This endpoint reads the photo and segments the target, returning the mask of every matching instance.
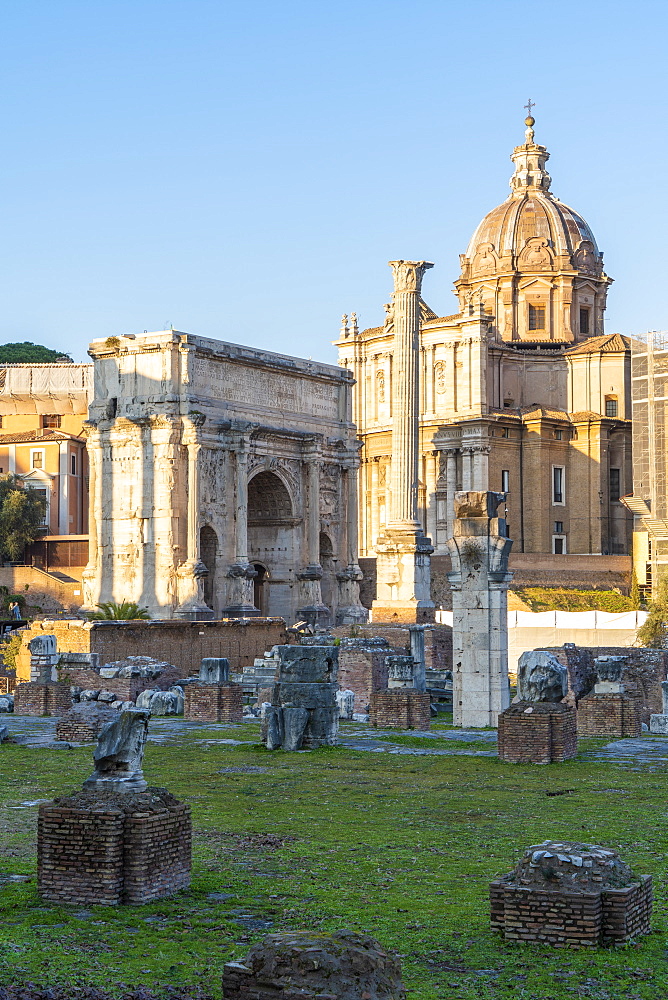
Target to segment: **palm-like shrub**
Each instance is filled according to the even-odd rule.
[[[96,605],[100,610],[89,615],[90,620],[119,620],[123,621],[134,620],[150,620],[150,615],[148,609],[140,607],[136,602],[125,601],[118,603],[113,601],[100,603]]]

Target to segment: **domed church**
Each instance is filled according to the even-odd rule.
[[[526,119],[525,141],[510,154],[514,167],[508,198],[482,219],[460,259],[460,274],[454,283],[460,311],[442,317],[420,299],[419,369],[420,454],[418,503],[423,530],[433,543],[432,598],[438,603],[449,561],[446,542],[452,531],[456,490],[493,490],[506,493],[509,534],[514,541],[511,565],[519,581],[530,582],[532,576],[557,583],[622,583],[627,570],[632,518],[619,499],[632,491],[631,448],[630,352],[629,339],[603,330],[607,291],[610,283],[593,233],[584,218],[552,194],[547,149],[534,141],[534,118]],[[374,559],[376,542],[386,523],[391,497],[393,400],[401,395],[395,391],[393,306],[387,304],[384,324],[360,331],[355,315],[344,319],[338,342],[340,364],[355,374],[354,417],[362,444],[360,558]],[[593,562],[579,557],[595,555],[606,557]]]

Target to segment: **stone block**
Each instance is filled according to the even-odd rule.
[[[663,735],[668,736],[668,714],[652,714],[650,717],[650,724],[649,728],[650,732],[656,735]]]
[[[201,660],[200,664],[199,677],[202,682],[206,684],[223,684],[229,681],[230,664],[228,658],[220,658],[206,657]]]
[[[575,709],[568,705],[556,703],[522,701],[512,705],[498,716],[498,755],[501,760],[511,763],[529,763],[546,764],[560,762],[575,757],[577,753],[577,730]]]

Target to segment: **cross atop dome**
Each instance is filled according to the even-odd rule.
[[[525,143],[515,148],[511,157],[515,165],[515,172],[509,183],[514,195],[523,195],[531,191],[547,194],[551,183],[551,177],[544,167],[550,155],[545,147],[534,143],[534,129],[535,119],[530,113],[535,104],[530,98],[524,107],[530,111],[525,120],[526,129],[525,134]]]

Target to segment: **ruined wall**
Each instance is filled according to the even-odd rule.
[[[198,675],[201,658],[209,657],[228,657],[231,671],[240,671],[273,646],[287,641],[285,622],[279,618],[250,619],[210,621],[178,621],[84,622],[79,620],[34,622],[31,628],[23,631],[23,646],[17,658],[17,679],[28,679],[30,675],[30,654],[27,643],[36,636],[44,634],[56,635],[58,652],[98,653],[102,665],[134,655],[144,655],[173,664],[180,672],[181,677]]]

